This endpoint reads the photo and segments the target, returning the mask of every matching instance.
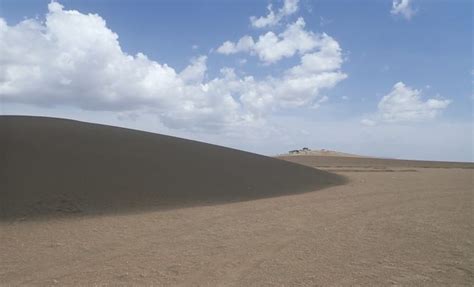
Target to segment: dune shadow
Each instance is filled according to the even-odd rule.
[[[345,183],[346,179],[340,175],[273,158],[199,142],[133,130],[67,120],[37,117],[0,116],[0,148],[2,159],[0,170],[0,201],[1,207],[0,220],[10,220],[18,218],[37,218],[75,214],[87,215],[102,214],[112,214],[216,204],[251,200],[307,192]]]

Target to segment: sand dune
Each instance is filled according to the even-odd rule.
[[[126,129],[69,120],[37,117],[0,116],[0,149],[3,158],[0,168],[0,188],[1,218],[30,217],[41,215],[72,213],[86,214],[131,212],[146,209],[163,209],[180,206],[238,201],[311,191],[344,182],[341,176],[276,159],[213,145],[161,135]]]
[[[310,166],[306,167],[292,163],[196,142],[129,130],[56,119],[17,117],[0,117],[2,162],[0,197],[3,216],[17,217],[26,212],[27,220],[0,220],[0,285],[15,286],[364,286],[474,286],[472,251],[474,223],[472,219],[473,163],[451,163],[306,156],[295,156],[284,158]],[[39,214],[64,214],[64,210],[88,214],[107,213],[102,216],[51,216],[44,220],[28,220]],[[343,178],[310,167],[336,170]],[[346,184],[321,188],[347,178]],[[171,208],[192,204],[191,208]],[[302,192],[320,188],[318,192]]]

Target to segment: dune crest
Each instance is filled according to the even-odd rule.
[[[214,145],[146,132],[69,120],[40,117],[14,116],[0,116],[0,150],[2,154],[2,163],[0,167],[0,188],[1,218],[34,217],[41,215],[55,215],[69,213],[92,214],[131,212],[142,210],[154,210],[186,206],[240,201],[312,191],[344,182],[344,178],[338,175],[285,161]]]

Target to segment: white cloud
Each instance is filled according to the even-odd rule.
[[[244,66],[247,62],[247,59],[246,58],[242,58],[238,60],[238,64],[242,66],[243,64]]]
[[[333,21],[333,20],[328,19],[321,16],[320,15],[320,19],[319,23],[321,27],[326,26],[334,22]]]
[[[407,86],[402,82],[398,82],[393,86],[392,91],[381,99],[378,105],[378,113],[371,119],[365,119],[365,124],[376,121],[377,120],[390,123],[403,122],[415,122],[431,120],[437,117],[452,101],[445,99],[439,99],[431,98],[423,101],[421,97],[421,91]]]
[[[253,48],[255,44],[252,37],[248,36],[244,36],[236,43],[235,43],[228,41],[224,42],[221,46],[217,48],[217,52],[228,55],[230,54],[234,54],[240,52],[247,52],[253,49]]]
[[[411,1],[413,0],[393,0],[392,5],[391,13],[394,15],[400,15],[409,20],[414,16],[415,12],[411,6]]]
[[[289,25],[280,35],[276,36],[273,32],[269,32],[264,35],[259,37],[259,39],[255,44],[254,50],[261,60],[267,63],[274,63],[285,57],[291,57],[297,52],[302,54],[311,51],[320,45],[321,37],[323,36],[318,36],[310,32],[304,30],[305,24],[303,18],[299,18],[295,23]]]
[[[310,31],[305,31],[305,22],[303,18],[299,18],[296,22],[289,24],[283,32],[278,35],[271,31],[261,35],[255,42],[251,36],[244,36],[236,43],[228,41],[224,42],[217,50],[217,52],[228,55],[240,52],[247,52],[253,55],[257,55],[261,61],[267,64],[275,63],[284,58],[292,57],[297,53],[302,55],[318,48],[323,49],[331,37],[325,34],[317,35]],[[332,45],[339,45],[333,39]]]
[[[374,126],[376,125],[376,121],[368,119],[362,119],[361,122],[362,125],[369,126]]]
[[[298,9],[298,4],[299,0],[284,0],[283,6],[277,12],[273,11],[272,5],[271,4],[267,6],[268,13],[267,16],[257,17],[251,15],[250,20],[252,26],[258,28],[263,28],[277,25],[284,17],[295,13]]]
[[[173,68],[149,59],[141,53],[134,56],[124,53],[119,44],[117,35],[107,28],[104,20],[96,14],[83,14],[77,11],[63,9],[59,3],[51,1],[45,23],[31,19],[25,20],[14,26],[8,26],[4,20],[0,19],[0,59],[2,74],[0,78],[0,98],[6,102],[14,102],[53,106],[58,105],[76,106],[89,110],[106,110],[127,111],[141,109],[153,109],[160,118],[170,120],[174,115],[182,121],[199,122],[214,121],[219,124],[242,123],[243,118],[238,109],[238,103],[228,94],[221,94],[211,89],[205,89],[202,83],[206,70],[206,57],[197,58],[179,74]]]
[[[206,63],[207,57],[205,56],[201,56],[197,58],[192,60],[190,65],[185,68],[179,75],[183,81],[190,83],[196,82],[199,83],[203,81],[204,79],[207,68]]]
[[[284,5],[280,10],[282,14],[286,16],[295,13],[298,9],[298,4],[299,0],[284,0]]]
[[[122,51],[116,34],[107,27],[105,20],[96,14],[83,14],[77,11],[64,9],[59,3],[50,2],[45,21],[27,19],[11,27],[0,17],[0,99],[5,103],[20,103],[47,106],[64,105],[88,110],[115,111],[124,114],[145,110],[158,116],[161,122],[172,128],[199,130],[215,130],[260,125],[268,115],[282,108],[308,107],[322,101],[321,91],[332,87],[348,76],[341,71],[342,57],[338,43],[327,34],[317,35],[303,30],[304,26],[302,19],[291,25],[280,35],[276,36],[278,49],[291,51],[273,54],[261,43],[255,43],[251,37],[243,37],[239,42],[228,47],[229,51],[252,49],[268,62],[295,53],[302,54],[300,63],[277,76],[258,80],[252,76],[238,77],[231,68],[222,69],[220,76],[207,80],[207,57],[203,56],[192,59],[190,65],[180,72],[169,66],[152,60],[143,54],[130,55]]]
[[[313,103],[311,107],[313,109],[318,109],[321,105],[322,104],[328,101],[329,99],[329,97],[327,96],[322,96],[321,98]]]

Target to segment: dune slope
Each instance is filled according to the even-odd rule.
[[[91,214],[133,212],[145,209],[161,209],[184,206],[246,200],[311,191],[345,182],[343,177],[327,172],[276,159],[204,143],[139,131],[68,120],[39,117],[9,116],[0,116],[0,150],[2,158],[0,168],[0,199],[1,219],[70,213]]]

